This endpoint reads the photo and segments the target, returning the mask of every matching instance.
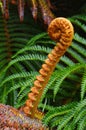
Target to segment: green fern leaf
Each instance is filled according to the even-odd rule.
[[[81,100],[83,100],[86,90],[86,68],[85,70],[82,78],[81,85]]]
[[[57,79],[56,83],[54,87],[54,97],[55,97],[58,91],[60,86],[61,86],[61,84],[66,77],[71,73],[78,70],[79,69],[83,68],[84,66],[85,68],[85,64],[76,64],[72,66],[66,68],[61,71],[60,72]]]

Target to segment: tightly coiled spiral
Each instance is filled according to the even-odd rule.
[[[50,24],[48,28],[48,32],[51,38],[52,39],[56,41],[57,43],[53,50],[52,50],[50,54],[48,54],[48,58],[47,58],[42,66],[42,67],[39,71],[40,75],[36,77],[36,81],[35,79],[34,84],[32,88],[31,87],[31,91],[28,95],[28,99],[29,98],[26,102],[26,104],[23,109],[25,113],[32,117],[33,118],[34,118],[36,113],[37,113],[37,107],[41,97],[43,91],[45,87],[48,82],[51,75],[56,65],[59,61],[60,57],[65,53],[67,48],[70,46],[73,36],[74,32],[73,27],[69,20],[65,19],[67,18],[57,18],[53,20]]]

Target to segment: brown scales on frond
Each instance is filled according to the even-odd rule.
[[[24,19],[24,0],[18,0],[18,8],[19,16],[21,23]]]
[[[44,89],[49,80],[50,77],[56,65],[59,61],[61,56],[65,53],[66,49],[70,46],[73,36],[74,31],[73,30],[72,24],[67,19],[63,18],[57,18],[53,20],[50,24],[48,30],[49,36],[50,34],[51,39],[55,40],[57,43],[53,50],[52,50],[50,54],[48,54],[48,58],[47,58],[42,66],[42,67],[39,71],[39,76],[37,76],[33,86],[31,89],[31,91],[28,95],[28,100],[27,98],[26,104],[23,109],[25,113],[33,118],[35,117],[37,112],[38,112],[37,107],[39,102]]]
[[[6,19],[10,18],[9,17],[9,11],[8,6],[9,2],[8,4],[9,0],[2,0],[2,6],[3,4],[2,9],[3,7],[2,11],[3,9],[3,14]]]
[[[37,119],[32,119],[28,117],[23,113],[20,112],[16,109],[10,106],[6,105],[0,104],[0,130],[46,130],[48,129],[43,126],[41,121]]]
[[[38,16],[38,12],[41,12],[42,14],[42,16],[44,23],[48,25],[53,18],[54,20],[54,16],[51,10],[50,9],[50,1],[48,0],[48,4],[45,0],[28,0],[30,1],[26,0],[1,0],[2,4],[3,11],[1,12],[3,13],[5,18],[8,19],[9,17],[9,8],[8,8],[10,3],[16,5],[18,8],[18,10],[20,21],[23,21],[24,17],[24,12],[25,6],[27,6],[28,5],[31,10],[32,15],[35,20],[36,20]]]
[[[42,124],[41,119],[43,116],[43,114],[37,110],[38,105],[42,94],[44,89],[46,86],[52,73],[55,68],[56,64],[59,62],[60,58],[66,51],[66,50],[70,45],[73,37],[73,33],[74,33],[72,24],[67,19],[63,18],[55,18],[50,24],[48,28],[48,32],[51,38],[57,42],[56,46],[54,48],[48,56],[48,58],[47,58],[42,66],[42,67],[39,71],[40,74],[37,76],[33,86],[31,89],[31,91],[28,95],[28,98],[26,102],[25,106],[22,107],[23,111],[22,113],[14,108],[10,106],[7,106],[0,104],[0,130],[5,130],[6,127],[9,130],[44,130],[48,130]],[[37,118],[39,119],[36,119]]]

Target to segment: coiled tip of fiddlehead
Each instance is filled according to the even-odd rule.
[[[28,99],[29,98],[26,102],[26,104],[24,108],[24,112],[28,115],[33,118],[36,117],[37,117],[36,114],[37,116],[38,114],[38,118],[40,114],[37,111],[38,104],[39,102],[44,89],[47,84],[52,73],[55,68],[56,65],[59,61],[61,56],[65,53],[71,42],[73,37],[74,32],[73,27],[70,21],[65,18],[57,18],[53,20],[50,24],[48,30],[48,32],[50,36],[53,40],[58,41],[58,46],[57,44],[48,56],[48,57],[45,61],[45,62],[42,66],[42,67],[39,71],[40,75],[36,77],[36,80],[34,81],[34,85],[31,89],[31,91],[28,95]]]
[[[71,23],[68,19],[61,17],[57,18],[54,18],[56,19],[52,20],[48,28],[48,32],[50,37],[51,37],[51,39],[57,42],[57,41],[63,43],[61,42],[69,43],[67,44],[71,43],[72,39],[73,39],[74,31],[73,27]]]

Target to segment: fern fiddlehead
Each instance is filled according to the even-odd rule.
[[[53,20],[50,24],[48,28],[48,32],[51,38],[52,39],[56,41],[57,43],[53,50],[51,52],[48,56],[48,58],[47,58],[42,66],[42,67],[39,71],[40,75],[36,77],[36,80],[34,81],[34,85],[31,89],[31,91],[28,95],[28,100],[27,98],[26,103],[24,107],[23,106],[24,113],[25,113],[32,117],[33,119],[35,116],[37,112],[38,115],[37,107],[41,97],[43,91],[46,85],[47,84],[52,73],[55,68],[56,64],[59,62],[60,57],[64,54],[66,50],[70,45],[73,37],[73,33],[74,33],[72,24],[66,19],[64,18],[57,18]]]

